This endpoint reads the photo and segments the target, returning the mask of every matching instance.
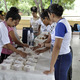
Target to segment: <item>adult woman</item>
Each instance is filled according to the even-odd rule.
[[[31,18],[30,23],[30,27],[34,28],[33,29],[34,35],[35,38],[40,32],[40,29],[41,21],[37,14],[37,7],[33,6],[35,7],[31,7],[31,10],[33,18]]]
[[[9,49],[13,51],[14,52],[18,53],[19,54],[23,57],[26,57],[26,53],[23,52],[19,50],[16,50],[10,43],[9,37],[7,36],[9,36],[8,31],[9,27],[11,27],[15,26],[17,22],[20,18],[20,15],[18,13],[17,8],[11,8],[9,12],[8,10],[8,13],[7,13],[5,21],[0,23],[0,56],[1,54],[2,49],[3,45],[4,47]]]
[[[50,66],[50,70],[48,71],[43,72],[46,74],[49,74],[53,72],[54,70],[54,66],[55,68],[55,80],[67,80],[67,73],[72,61],[72,58],[69,46],[70,46],[71,34],[71,28],[68,22],[65,18],[62,18],[63,11],[64,11],[62,6],[61,6],[57,4],[53,4],[49,6],[49,16],[51,20],[52,21],[53,21],[57,23],[55,30],[55,43],[53,48],[51,62]]]
[[[13,27],[7,27],[8,31],[8,33],[10,41],[10,42],[13,46],[14,44],[12,43],[15,43],[19,45],[24,47],[28,47],[28,45],[20,42],[16,37],[14,32]],[[1,54],[1,59],[2,61],[8,57],[11,53],[13,53],[11,50],[3,48]],[[18,25],[19,22],[21,18],[20,16],[19,19],[18,18],[15,24],[15,26]],[[11,7],[10,10],[16,9],[16,10],[18,14],[18,9],[14,8],[16,7]],[[5,21],[4,23],[6,24]],[[14,46],[14,47],[15,47],[16,46]]]

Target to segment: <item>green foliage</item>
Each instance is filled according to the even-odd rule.
[[[5,11],[5,7],[4,2],[3,2],[0,0],[0,10],[1,10]]]
[[[10,7],[15,6],[19,8],[21,13],[22,13],[22,15],[30,15],[31,13],[30,9],[32,6],[36,6],[35,2],[34,2],[34,0],[6,0],[7,7],[9,11]],[[74,4],[73,4],[75,0],[58,0],[59,2],[58,3],[64,7],[64,9],[71,9],[74,8]],[[45,8],[45,9],[49,7],[50,4],[50,0],[42,0],[43,8]],[[0,10],[6,11],[5,7],[4,0],[0,0]],[[55,3],[57,3],[57,0],[55,0],[56,2]],[[54,1],[54,0],[53,1]],[[54,3],[54,2],[53,2]],[[40,6],[40,5],[39,6]]]
[[[35,3],[31,0],[20,0],[18,5],[18,9],[19,8],[21,13],[23,14],[21,15],[28,15],[29,16],[31,12],[30,9],[32,6],[35,6]]]
[[[6,2],[9,2],[12,6],[16,5],[19,1],[20,0],[6,0]]]
[[[6,0],[6,2],[8,10],[13,6],[16,6],[17,8],[18,0]],[[5,4],[4,0],[0,0],[0,10],[4,10],[2,11],[6,12],[5,5]]]
[[[50,0],[42,0],[42,2],[44,6],[43,5],[44,9],[47,9],[48,8],[50,4]]]
[[[59,4],[63,6],[65,10],[66,9],[73,9],[74,7],[74,1],[76,0],[59,0]]]
[[[23,16],[25,14],[27,13],[27,15],[30,15],[30,10],[29,10],[31,6],[27,6],[30,4],[23,2],[23,4],[20,4],[18,6],[19,9],[19,8],[21,13],[22,13]],[[24,5],[26,5],[24,6]],[[22,12],[23,12],[23,13]]]

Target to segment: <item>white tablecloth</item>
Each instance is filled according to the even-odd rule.
[[[34,71],[27,72],[21,71],[7,70],[0,70],[0,80],[56,80],[54,78],[54,74],[51,74],[47,75],[43,74],[43,71],[48,70],[49,70],[50,66],[50,62],[51,54],[48,52],[50,51],[46,52],[39,57],[38,62]]]

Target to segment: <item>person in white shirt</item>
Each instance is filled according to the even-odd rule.
[[[13,27],[13,28],[15,36],[16,36],[16,37],[20,42],[20,37],[17,32],[16,26]]]
[[[48,74],[47,75],[52,73],[55,72],[55,80],[67,80],[67,76],[69,68],[72,62],[72,57],[70,49],[69,45],[70,47],[71,35],[71,28],[68,22],[65,18],[62,18],[63,11],[64,11],[63,7],[57,4],[53,4],[51,5],[50,5],[48,9],[49,9],[49,14],[50,20],[57,23],[55,30],[55,41],[52,53],[51,63],[50,66],[50,70],[46,71],[44,71],[44,74]]]
[[[19,54],[23,57],[26,57],[27,54],[21,51],[14,48],[10,43],[9,37],[7,36],[9,36],[8,32],[8,28],[6,27],[11,27],[15,26],[15,25],[18,19],[19,21],[21,18],[19,14],[18,13],[18,9],[15,7],[11,7],[9,11],[7,13],[5,21],[0,23],[0,54],[1,56],[2,47],[7,48],[13,51],[14,52],[18,53]]]
[[[33,50],[35,50],[36,54],[38,54],[42,53],[46,51],[51,47],[51,54],[55,43],[55,32],[56,24],[58,23],[54,22],[51,24],[51,33],[50,31],[51,36],[50,34],[48,38],[44,43],[37,45],[39,46],[34,47]],[[50,23],[50,19],[47,13],[49,13],[45,11],[40,15],[42,15],[41,19],[42,19],[44,24],[48,24],[49,23],[50,25],[49,21]],[[71,65],[68,71],[68,76],[67,77],[68,79],[66,80],[71,80],[72,76],[71,78],[72,74],[72,67]],[[48,48],[38,49],[42,47],[46,47]],[[45,18],[46,18],[46,19],[45,20]],[[70,46],[70,48],[71,48],[71,47]],[[71,50],[71,52],[72,52],[72,51]]]
[[[53,34],[55,33],[55,29],[56,23],[51,23],[51,21],[49,17],[48,12],[49,11],[45,10],[41,13],[41,19],[43,23],[45,26],[42,27],[44,27],[42,32],[48,32],[49,34],[49,35],[46,41],[41,44],[37,45],[39,46],[33,47],[33,51],[34,49],[36,53],[39,54],[44,52],[50,49],[51,45],[53,45],[54,47],[55,38]],[[46,47],[43,49],[37,50],[38,48],[42,48],[40,47]],[[45,29],[46,27],[46,31]]]
[[[0,11],[0,22],[4,21],[5,15],[6,14],[2,11]]]
[[[35,37],[40,34],[40,28],[41,22],[40,18],[37,14],[37,7],[33,6],[35,7],[31,7],[32,16],[33,16],[30,21],[30,27],[34,28],[33,29],[34,37]]]

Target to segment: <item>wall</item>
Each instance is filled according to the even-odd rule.
[[[80,21],[69,21],[70,25],[72,25],[72,26],[76,23],[78,23],[80,26]]]
[[[30,20],[21,20],[17,26],[17,29],[22,29],[24,27],[30,27]]]
[[[21,20],[18,26],[17,25],[17,29],[21,29],[20,30],[24,27],[30,27],[30,20]],[[72,25],[72,26],[76,23],[80,24],[80,21],[69,21],[70,25]]]

